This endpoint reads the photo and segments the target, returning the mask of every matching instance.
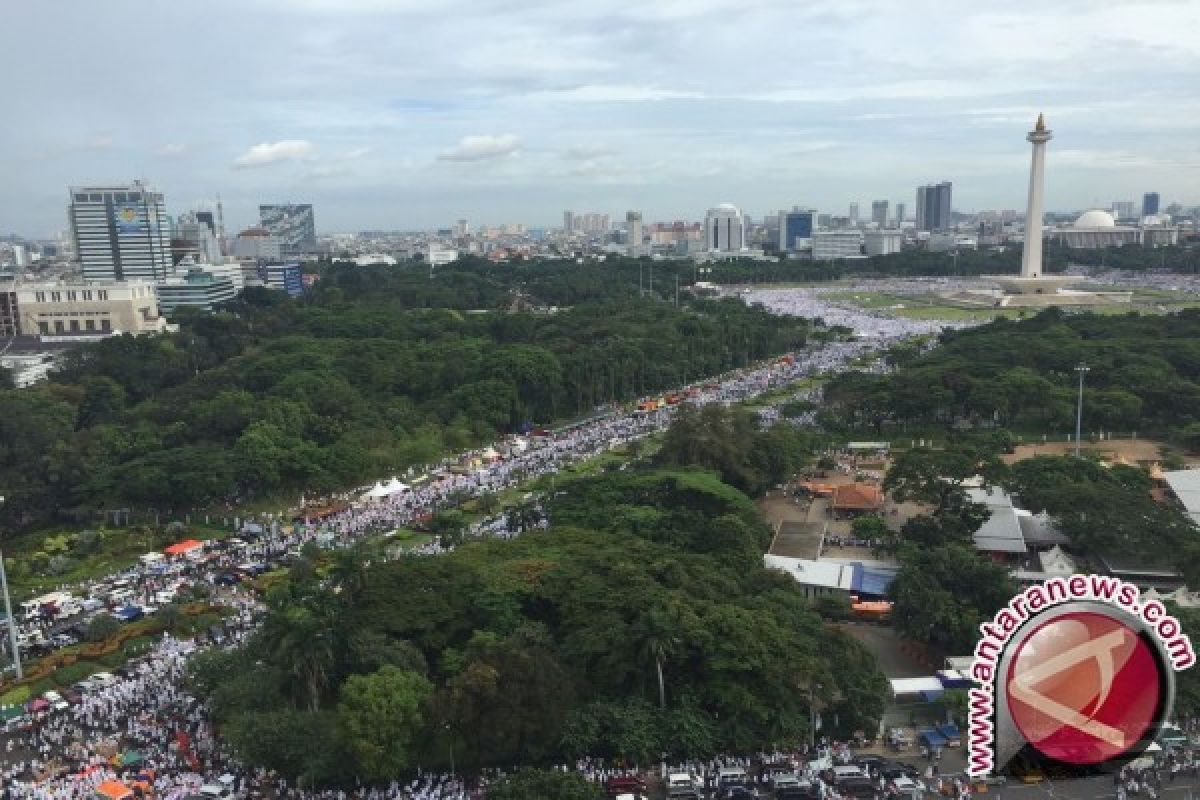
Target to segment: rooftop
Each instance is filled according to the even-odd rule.
[[[972,502],[984,504],[991,513],[979,530],[974,533],[973,538],[977,549],[987,552],[1013,554],[1023,554],[1027,552],[1027,548],[1020,524],[1011,499],[1007,493],[997,487],[989,489],[967,489],[967,495]]]

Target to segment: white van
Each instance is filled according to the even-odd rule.
[[[667,780],[667,791],[668,797],[672,797],[680,795],[693,796],[697,789],[697,781],[689,773],[669,773]]]
[[[850,765],[834,766],[833,771],[836,782],[852,778],[868,778],[869,776],[859,767]]]
[[[739,767],[723,767],[718,770],[717,780],[719,788],[731,784],[744,784],[748,778],[745,770]]]

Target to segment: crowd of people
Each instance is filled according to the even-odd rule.
[[[231,787],[236,794],[298,800],[458,800],[483,796],[489,776],[470,787],[456,775],[419,774],[405,781],[351,791],[302,789],[274,774],[240,764],[211,729],[203,703],[187,691],[183,679],[188,657],[199,646],[235,646],[254,630],[261,611],[254,595],[236,585],[219,589],[213,599],[233,608],[219,635],[191,641],[165,636],[147,655],[126,667],[112,684],[90,688],[75,706],[29,713],[8,722],[0,740],[0,766],[5,799],[70,800],[89,799],[104,781],[120,780],[167,800],[180,800],[213,783]],[[204,558],[142,564],[121,574],[133,589],[133,602],[151,603],[163,590],[181,583],[214,584],[220,574],[251,561],[268,568],[282,564],[308,542],[345,546],[364,537],[409,526],[462,499],[513,487],[664,429],[673,417],[675,405],[640,411],[608,411],[580,425],[470,453],[431,467],[430,478],[382,499],[343,495],[344,509],[292,525],[277,516],[238,525],[247,535],[208,550]],[[905,337],[934,330],[941,323],[896,319],[857,309],[839,309],[803,290],[762,290],[746,297],[779,313],[823,317],[827,324],[848,326],[866,338],[831,343],[763,366],[742,370],[688,387],[688,403],[738,403],[812,375],[830,372]],[[844,757],[849,751],[830,745],[821,752],[759,754],[757,761],[788,759],[820,785],[823,798],[835,798],[838,790],[821,777],[816,761]],[[520,525],[500,513],[472,525],[467,537],[511,537],[526,527],[547,524],[536,511]],[[646,774],[646,770],[586,759],[568,768],[601,783],[615,776]],[[719,767],[755,761],[732,757],[682,766],[708,784]],[[453,548],[453,542],[438,537],[406,554],[432,556]],[[487,451],[504,453],[500,458],[478,458]],[[138,754],[134,763],[121,760],[130,751]],[[471,469],[453,468],[471,462]]]

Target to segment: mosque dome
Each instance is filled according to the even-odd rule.
[[[1073,225],[1074,228],[1085,228],[1089,229],[1098,228],[1112,228],[1116,226],[1115,220],[1108,211],[1098,210],[1090,210],[1080,215]]]

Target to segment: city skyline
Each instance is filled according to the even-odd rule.
[[[802,204],[830,211],[881,198],[912,204],[914,186],[944,180],[954,182],[956,211],[1023,207],[1025,151],[1013,141],[1044,110],[1061,143],[1045,192],[1050,211],[1102,207],[1157,191],[1163,202],[1199,203],[1194,133],[1200,121],[1200,98],[1191,79],[1200,65],[1190,34],[1200,19],[1196,3],[1010,3],[1003,11],[963,10],[931,26],[930,14],[876,2],[793,4],[754,1],[739,12],[738,25],[713,25],[729,8],[714,2],[660,2],[641,8],[591,0],[567,7],[482,2],[464,5],[376,0],[261,0],[164,7],[153,14],[122,0],[100,7],[76,6],[69,17],[28,4],[12,8],[4,66],[23,77],[7,94],[15,123],[0,132],[7,181],[0,185],[0,229],[43,237],[65,229],[64,188],[145,179],[164,193],[172,216],[221,195],[230,233],[255,223],[259,204],[302,201],[318,208],[320,231],[447,228],[460,218],[553,228],[563,209],[642,210],[645,220],[702,219],[706,208],[729,201],[753,216]],[[137,53],[142,76],[135,88],[95,61],[95,42]],[[1141,58],[1155,79],[1127,66]],[[268,30],[247,48],[246,30]],[[797,38],[805,44],[804,63],[796,63]]]

